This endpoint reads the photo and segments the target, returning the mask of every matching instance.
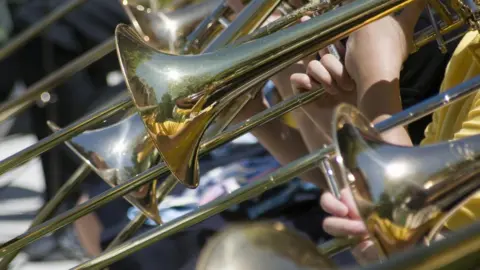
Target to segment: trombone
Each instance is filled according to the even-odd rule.
[[[0,104],[0,122],[5,120],[22,112],[32,105],[39,96],[44,92],[48,92],[64,82],[71,76],[81,70],[87,67],[115,50],[115,45],[114,36],[91,49],[84,54],[78,57],[29,87],[24,94],[10,101]],[[196,4],[201,8],[197,7],[200,13],[192,13],[202,17],[208,14],[213,5],[221,0],[206,0],[205,3]],[[162,19],[151,14],[152,10],[141,5],[143,11],[134,13],[137,16],[150,18],[150,23],[155,24],[161,23]],[[177,27],[183,24],[192,24],[196,22],[185,16],[178,17],[181,13],[176,13],[170,12],[177,16],[171,20],[175,19],[175,23]],[[126,11],[130,16],[134,23],[138,22],[139,18],[132,18],[132,10],[139,10],[137,5],[135,9],[130,7],[131,3],[128,1],[121,1]],[[150,27],[154,28],[154,25],[141,25],[142,31],[146,31]],[[148,36],[150,41],[154,42],[162,37]],[[168,39],[178,39],[182,38],[169,33]],[[157,47],[156,48],[168,51],[169,47]],[[161,13],[163,17],[168,19],[169,14],[165,14]],[[86,0],[73,0],[76,2],[83,2]],[[166,44],[153,43],[158,46]],[[183,12],[191,11],[189,8]],[[186,25],[182,25],[184,28]]]
[[[311,168],[327,154],[332,154],[331,147],[303,158],[279,170],[251,186],[246,187],[228,196],[206,206],[180,220],[173,221],[153,230],[151,235],[145,235],[131,240],[94,260],[79,267],[92,267],[96,269],[121,258],[153,242],[223,210],[232,205],[261,193],[270,187],[278,185],[287,181],[293,176]],[[388,1],[374,0],[374,1],[350,3],[326,14],[330,16],[320,16],[300,25],[279,32],[276,36],[272,35],[252,41],[246,44],[225,49],[223,51],[241,48],[250,48],[268,38],[278,38],[281,34],[285,34],[287,38],[295,38],[295,31],[305,30],[309,27],[317,27],[321,29],[328,29],[310,37],[307,41],[313,43],[322,40],[321,44],[330,43],[334,39],[348,35],[352,31],[373,20],[403,7],[412,1]],[[60,228],[75,219],[99,207],[100,202],[105,203],[115,198],[123,195],[147,183],[152,179],[169,170],[161,164],[138,175],[126,183],[122,184],[63,214],[56,217],[45,223],[35,227],[19,237],[2,245],[1,250],[2,254],[7,254],[16,250],[51,231]],[[291,100],[283,102],[279,106],[265,112],[239,125],[239,129],[230,130],[201,145],[199,152],[203,153],[250,129],[256,124],[264,123],[273,117],[299,106],[305,102],[312,100],[320,95],[321,90],[296,97]],[[450,97],[451,101],[457,96],[475,90],[479,85],[477,80],[456,89],[459,93]],[[294,48],[300,50],[307,46],[307,42],[305,42]],[[418,111],[409,111],[407,119],[413,119],[411,115]],[[426,113],[425,106],[419,112]],[[429,103],[427,108],[431,109],[433,104]],[[443,99],[440,104],[445,104]]]
[[[270,1],[266,3],[262,3],[262,1],[257,1],[246,7],[245,12],[241,13],[248,15],[243,15],[244,21],[235,23],[229,26],[226,32],[219,36],[223,38],[223,41],[210,45],[208,50],[213,50],[217,47],[222,46],[222,42],[229,42],[237,36],[239,31],[249,33],[261,23],[270,14],[266,14],[265,10],[271,11],[277,6],[280,1]],[[139,216],[125,228],[114,241],[115,244],[126,238],[145,220],[146,216]],[[292,13],[288,19],[287,22],[297,19],[308,11],[315,10],[319,8],[327,8],[326,3],[317,3],[308,5],[296,13]],[[108,117],[128,108],[129,106],[128,102],[119,102],[121,103],[108,109],[103,116]],[[174,187],[175,182],[168,178],[157,191],[164,195],[156,197],[159,200]],[[148,216],[160,223],[158,212],[154,215],[151,210],[146,209],[133,198],[134,205],[143,209]],[[85,125],[94,124],[98,120],[102,120],[102,117],[93,117],[87,116],[86,119],[95,120],[91,122],[88,121],[78,125],[83,130]],[[64,192],[60,192],[60,196],[56,196],[52,203],[53,205],[67,194]],[[89,165],[93,169],[102,176],[101,172],[91,164],[89,160],[82,157]],[[285,26],[285,20],[283,23],[269,29],[271,31]],[[63,186],[66,188],[73,186],[76,182],[69,181]],[[152,25],[151,22],[141,24],[137,22],[133,24],[139,27],[142,25]],[[2,265],[8,262],[12,257],[11,255],[8,260],[6,256],[2,261]],[[60,132],[60,136],[56,138],[61,141],[62,135],[67,133]],[[53,123],[49,123],[54,130],[58,129]],[[79,170],[86,171],[84,164]],[[258,7],[263,7],[260,12],[256,11]],[[150,206],[154,206],[157,204],[152,202]],[[111,182],[102,177],[113,186]],[[138,31],[146,27],[141,27]],[[260,32],[263,36],[265,32]],[[134,11],[128,14],[134,14]],[[256,22],[252,24],[252,20]],[[82,180],[79,178],[77,182]],[[248,21],[247,17],[251,18]],[[252,38],[257,36],[252,35]],[[73,150],[77,152],[77,149]],[[138,18],[138,16],[133,18]]]
[[[171,221],[129,240],[116,248],[78,266],[73,269],[99,269],[162,239],[200,222],[237,204],[246,200],[254,198],[268,190],[286,183],[296,176],[305,172],[315,167],[323,160],[335,154],[335,146],[330,146],[303,157],[263,177],[256,182],[241,188],[227,195],[200,207],[199,209],[184,216]],[[378,133],[382,132],[397,126],[406,125],[431,113],[441,107],[459,100],[480,89],[480,76],[422,102],[379,123],[375,127]],[[239,130],[247,131],[260,124],[264,123],[266,114],[277,116],[289,110],[284,108],[285,102],[262,114],[257,115],[231,130],[230,134],[240,135]],[[332,253],[352,245],[356,241],[337,241],[329,244],[334,247]],[[205,142],[200,150],[212,148],[221,143],[217,142]],[[137,186],[136,181],[146,181],[144,175],[140,175],[129,183],[133,186]],[[314,93],[323,93],[321,91],[299,95],[306,100],[309,98],[316,97]],[[93,201],[82,207],[79,211],[95,206]],[[157,169],[159,174],[167,172],[163,166]],[[439,149],[445,152],[450,146],[441,145]],[[43,226],[36,229],[49,229],[53,226]],[[25,237],[34,237],[33,233],[21,235]],[[104,200],[109,194],[113,196],[114,192],[106,192]],[[475,136],[471,139],[478,141],[480,136]],[[465,192],[474,192],[475,188]],[[458,194],[463,197],[466,194]],[[301,102],[297,103],[298,108]],[[448,177],[447,181],[452,179]],[[123,192],[118,189],[117,192]]]

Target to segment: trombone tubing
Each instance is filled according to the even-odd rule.
[[[334,147],[330,145],[311,154],[296,160],[251,184],[241,188],[229,194],[207,204],[201,207],[197,210],[174,220],[130,240],[122,245],[103,253],[99,256],[72,269],[98,269],[117,261],[135,252],[177,232],[192,225],[196,224],[235,205],[244,201],[255,197],[270,189],[288,182],[292,178],[309,170],[317,166],[326,157],[334,154]],[[406,125],[432,112],[436,109],[444,105],[452,103],[459,100],[480,87],[480,75],[473,79],[437,96],[431,98],[411,107],[408,111],[404,111],[391,117],[374,126],[380,133],[399,125]],[[244,125],[248,125],[248,121]]]
[[[10,170],[23,164],[33,158],[50,149],[64,141],[77,135],[84,131],[90,126],[100,122],[104,119],[115,114],[117,111],[131,107],[133,103],[132,99],[127,99],[112,106],[107,107],[99,112],[95,112],[85,116],[73,123],[49,136],[44,138],[37,143],[22,150],[0,162],[0,175]]]
[[[240,12],[235,20],[216,38],[205,48],[205,53],[214,51],[232,42],[238,38],[251,33],[255,29],[259,27],[271,14],[283,0],[253,0]]]
[[[162,163],[132,178],[129,181],[110,189],[86,202],[35,227],[23,234],[7,242],[0,245],[0,256],[3,256],[19,249],[41,237],[66,225],[98,208],[102,205],[107,203],[126,194],[131,191],[168,172],[168,168]],[[324,93],[322,89],[301,94],[281,102],[266,110],[241,123],[202,144],[200,150],[200,155],[204,154],[221,145],[244,134],[252,129],[301,106],[306,103],[312,101]],[[399,113],[376,125],[376,128],[382,132],[392,127],[403,124],[404,125],[414,121],[430,113],[448,103],[452,103],[477,90],[480,86],[480,76],[476,77],[453,88],[439,95],[428,99],[412,107],[405,112]],[[332,147],[323,150],[330,154],[334,152]],[[203,217],[204,220],[209,217]],[[196,220],[200,222],[203,220]]]
[[[78,127],[82,127],[82,131],[86,129],[97,122],[95,119],[99,118],[103,119],[113,114],[119,110],[133,106],[133,101],[128,104],[123,104],[124,100],[122,102],[91,114],[78,120],[59,131],[43,139],[39,143],[42,145],[35,144],[1,161],[0,162],[0,175],[26,162],[32,158],[45,152],[57,145],[73,137],[81,132],[76,130]],[[297,10],[286,16],[275,21],[271,27],[263,27],[244,38],[233,43],[235,44],[240,44],[269,34],[279,30],[290,22],[306,13],[314,11],[316,5],[310,4],[306,8]],[[328,6],[321,5],[318,9],[323,9],[328,8]],[[3,118],[1,113],[0,114],[0,123]],[[3,110],[0,105],[0,112]]]
[[[36,36],[56,21],[58,20],[88,0],[72,0],[56,9],[45,18],[41,21],[35,24],[20,34],[16,36],[10,41],[2,48],[0,50],[0,61],[10,55],[16,50],[25,45],[28,41]]]
[[[114,51],[115,47],[115,40],[113,36],[106,41],[95,47],[62,67],[29,87],[24,94],[17,98],[0,105],[0,122],[4,121],[13,116],[25,110],[34,103],[37,98],[43,93],[51,90],[65,81],[74,74],[85,68],[103,57],[109,53]]]
[[[142,173],[123,184],[109,190],[87,202],[35,228],[36,230],[29,231],[18,237],[6,243],[0,245],[0,255],[11,252],[18,249],[52,231],[62,227],[68,224],[77,218],[82,216],[96,209],[101,205],[126,194],[131,191],[147,183],[152,179],[168,171],[164,164],[162,163]],[[294,97],[275,106],[265,111],[238,125],[239,129],[225,132],[213,138],[201,146],[200,153],[204,153],[242,134],[257,126],[272,120],[269,117],[276,115],[280,115],[296,108],[307,102],[312,100],[320,95],[321,93],[313,91],[302,95]],[[477,77],[437,96],[427,100],[412,108],[402,121],[397,117],[394,116],[386,121],[392,127],[391,123],[407,123],[409,118],[412,122],[422,115],[426,115],[432,111],[422,109],[421,106],[427,104],[431,110],[437,108],[446,103],[444,99],[446,95],[450,95],[448,101],[452,102],[456,97],[460,97],[472,92],[478,88],[480,84],[480,78]],[[67,129],[60,131],[66,133]],[[437,101],[440,96],[441,100]],[[434,103],[436,105],[428,105]]]

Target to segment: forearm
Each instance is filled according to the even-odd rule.
[[[399,81],[403,62],[406,60],[412,47],[414,28],[425,5],[426,0],[419,0],[409,5],[399,14],[391,15],[380,20],[354,34],[349,41],[349,49],[351,49],[353,54],[357,54],[355,60],[351,66],[357,71],[354,78],[357,88],[357,106],[371,119],[383,114],[393,114],[402,110]],[[390,48],[388,52],[380,53],[378,57],[372,60],[378,54],[373,50],[365,49],[365,45],[375,47],[367,42],[377,42],[386,48]],[[380,34],[387,29],[394,32],[387,35]]]
[[[277,160],[280,164],[285,165],[309,153],[299,132],[287,126],[279,121],[274,121],[252,131],[252,132],[260,142]],[[303,180],[314,184],[324,190],[327,188],[326,181],[321,171],[317,168],[316,168],[298,176]]]
[[[280,164],[285,165],[309,153],[303,140],[298,131],[289,127],[279,119],[275,119],[267,123],[254,129],[251,133],[255,136],[262,145]],[[250,102],[249,102],[233,121],[238,122],[244,120],[267,108],[258,97]],[[302,180],[313,183],[323,189],[326,188],[326,183],[320,170],[316,168],[305,173],[299,176]]]

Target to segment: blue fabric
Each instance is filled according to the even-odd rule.
[[[167,196],[164,201],[159,207],[159,213],[163,221],[167,222],[193,211],[201,205],[231,192],[256,180],[260,177],[280,167],[280,165],[272,156],[268,156],[255,157],[238,161],[223,167],[217,168],[207,173],[201,177],[200,184],[198,188],[194,190],[186,189],[181,193]],[[302,182],[298,179],[294,179],[289,183],[279,188],[279,190],[271,195],[263,198],[260,197],[253,200],[255,203],[247,207],[246,211],[248,219],[257,219],[267,212],[280,207],[292,201],[296,195],[300,195],[307,193],[318,194],[319,190],[314,185]],[[132,206],[128,211],[127,216],[131,221],[139,214],[139,210]],[[155,222],[149,219],[144,225],[155,226]],[[229,212],[235,212],[240,209],[234,206]],[[228,152],[228,146],[223,149]],[[172,208],[171,204],[176,204]]]

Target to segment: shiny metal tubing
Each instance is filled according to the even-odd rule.
[[[450,269],[471,269],[476,266],[478,270],[478,253],[480,250],[480,223],[477,222],[464,229],[453,232],[445,239],[435,242],[430,246],[417,247],[394,255],[384,262],[378,263],[362,268],[370,270],[402,270],[406,269],[425,270]]]
[[[227,12],[230,8],[226,0],[224,0],[222,4],[217,7],[211,14],[200,23],[191,34],[187,36],[182,52],[182,54],[187,54],[191,52],[199,52],[201,48],[200,49],[200,44],[208,43],[210,40],[206,38],[208,34],[212,29],[210,29],[212,23],[216,21]]]
[[[0,61],[10,55],[16,50],[22,47],[30,40],[38,35],[48,27],[56,21],[63,17],[70,12],[88,0],[72,0],[57,8],[41,21],[35,24],[20,34],[16,36],[11,40],[2,48],[0,50]]]
[[[115,47],[115,42],[113,37],[103,43],[95,47],[83,55],[68,63],[58,70],[50,74],[46,77],[35,83],[29,87],[24,94],[17,98],[0,105],[0,122],[4,121],[13,116],[25,110],[36,101],[37,98],[44,92],[48,92],[65,81],[72,75],[76,73],[100,59],[109,53],[114,51]]]
[[[314,153],[301,158],[281,168],[251,184],[200,207],[195,211],[187,214],[130,240],[115,248],[106,253],[103,253],[99,256],[71,269],[77,270],[84,269],[100,269],[113,263],[129,255],[158,241],[200,222],[233,206],[243,201],[254,198],[265,192],[265,191],[286,183],[296,176],[313,169],[328,151],[322,149]]]
[[[21,248],[34,241],[51,232],[59,229],[69,224],[79,218],[91,212],[105,204],[128,193],[169,172],[168,168],[162,163],[149,169],[133,178],[129,181],[112,188],[82,204],[57,216],[46,222],[7,242],[0,245],[0,256],[3,256]],[[254,128],[268,122],[285,113],[299,107],[304,103],[312,101],[323,93],[322,91],[314,91],[302,94],[280,103],[258,114],[246,121],[235,126],[232,130],[228,130],[202,144],[199,154],[204,154],[248,132]]]
[[[10,253],[19,249],[41,237],[66,225],[100,207],[100,206],[126,194],[131,191],[168,172],[168,168],[162,163],[133,178],[129,181],[105,192],[93,198],[87,202],[72,209],[58,216],[7,242],[0,245],[0,256]],[[204,154],[221,145],[248,132],[254,128],[301,106],[317,98],[325,92],[321,90],[301,94],[279,103],[272,107],[237,125],[219,135],[209,140],[201,145],[200,153]],[[445,96],[449,96],[448,103],[452,103],[475,91],[480,88],[480,76],[461,84],[437,96],[426,100],[377,124],[375,127],[381,132],[385,131],[398,125],[405,125],[431,113],[445,104]],[[321,150],[328,155],[334,154],[333,146],[329,146]]]
[[[1,161],[0,162],[0,175],[26,162],[30,159],[38,155],[47,151],[57,145],[69,139],[85,130],[92,125],[99,122],[99,118],[103,119],[109,117],[119,110],[128,108],[133,106],[133,102],[129,99],[128,104],[124,104],[125,101],[115,104],[110,107],[91,114],[80,119],[59,131],[62,134],[55,133],[43,139],[38,143],[27,148]],[[267,35],[279,30],[285,25],[284,23],[290,22],[311,9],[316,8],[313,4],[306,9],[300,9],[296,12],[292,12],[292,14],[280,19],[273,23],[274,26],[261,28],[244,38],[235,42],[235,44],[238,44]],[[0,121],[9,117],[1,113],[0,114]],[[27,100],[27,97],[23,96],[16,100]],[[76,67],[77,65],[72,62],[67,66]],[[15,106],[16,104],[8,103],[6,107]],[[80,131],[75,129],[79,127],[83,127]],[[49,82],[56,82],[52,79],[48,79]],[[48,83],[41,83],[43,80],[38,83],[46,85]],[[9,116],[13,115],[16,112],[11,112]],[[32,89],[41,89],[39,86]],[[211,47],[212,51],[216,47]],[[2,106],[0,106],[0,111],[2,111]]]
[[[314,1],[303,6],[280,18],[255,31],[251,34],[241,37],[237,40],[236,44],[240,44],[245,42],[259,38],[264,37],[277,31],[281,29],[292,25],[296,23],[304,16],[312,16],[316,12],[323,12],[333,5],[337,3],[343,1],[339,0],[333,1],[322,0],[320,1]]]
[[[57,132],[56,132],[49,136],[44,138],[37,143],[22,150],[0,162],[0,175],[23,164],[38,155],[45,152],[64,141],[71,138],[76,135],[77,135],[86,130],[89,126],[101,122],[103,119],[113,115],[119,110],[131,107],[133,104],[132,100],[128,99],[108,107],[100,111],[85,116]]]
[[[251,33],[255,29],[259,27],[271,14],[283,0],[253,0],[241,11],[233,22],[216,38],[205,48],[204,53],[211,52],[228,44],[233,42],[238,38]],[[252,16],[253,14],[257,16]]]
[[[45,204],[39,212],[31,223],[30,228],[38,225],[45,221],[53,215],[55,211],[58,207],[74,189],[78,187],[79,185],[91,171],[87,164],[82,164],[71,176],[61,187],[52,199]],[[8,269],[9,264],[18,254],[18,252],[14,252],[1,258],[0,265],[0,269]]]
[[[71,218],[73,211],[78,210],[84,211],[83,215],[99,206],[95,206],[100,202],[105,201],[107,196],[112,196],[116,191],[125,192],[120,194],[115,194],[117,198],[149,181],[148,176],[153,177],[159,176],[158,175],[167,171],[164,167],[158,166],[136,177],[130,182],[113,189],[101,195],[96,197],[91,201],[76,208],[69,212],[68,213]],[[48,228],[53,229],[51,228],[57,229],[65,225],[60,224],[55,224],[51,223],[50,225],[45,225],[43,226],[51,226]],[[213,146],[216,144],[213,139],[208,142],[203,146]],[[248,124],[240,125],[244,131],[249,127],[253,128],[253,126]],[[3,245],[2,251],[6,252],[5,247],[8,245]],[[55,221],[62,221],[61,216]],[[140,183],[132,182],[134,181],[145,181]],[[266,114],[270,113],[275,110],[269,110]],[[43,235],[49,232],[48,230],[43,233]],[[68,217],[68,215],[64,215],[63,218]],[[458,87],[466,86],[463,84]],[[41,235],[35,237],[37,238],[41,237]],[[294,99],[292,104],[296,102]],[[282,103],[278,105],[282,105],[286,103]],[[318,92],[312,92],[313,94]],[[258,117],[254,119],[259,119]],[[219,137],[214,138],[218,139]],[[476,83],[478,84],[478,80]],[[289,100],[290,102],[293,100]],[[225,133],[229,133],[228,131]],[[74,218],[70,220],[74,220]],[[125,189],[130,188],[127,190]],[[81,216],[82,214],[78,215]]]
[[[241,188],[232,193],[218,199],[201,207],[197,210],[165,224],[158,228],[152,230],[132,239],[118,247],[78,266],[71,269],[98,269],[117,261],[153,243],[200,222],[231,207],[236,204],[255,197],[272,188],[287,182],[292,178],[309,170],[315,167],[328,156],[334,154],[334,150],[333,146],[328,146],[311,154],[301,158],[285,166],[249,185]],[[450,90],[438,96],[427,100],[415,106],[408,110],[410,113],[403,114],[405,119],[399,120],[399,116],[395,115],[374,126],[380,133],[400,124],[407,124],[415,120],[432,112],[436,109],[444,105],[457,101],[468,94],[480,88],[480,76],[477,77]],[[449,97],[447,101],[444,97]]]

